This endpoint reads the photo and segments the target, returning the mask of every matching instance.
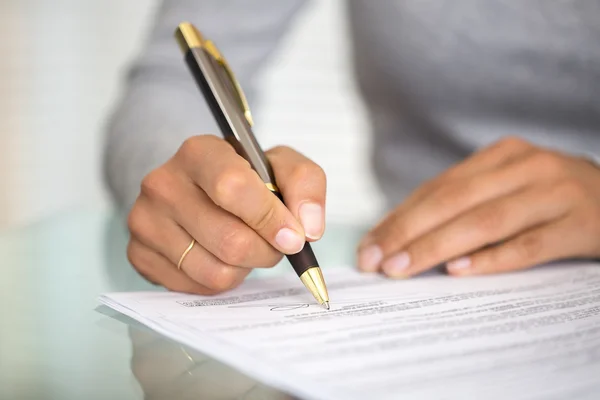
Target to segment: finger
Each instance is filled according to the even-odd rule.
[[[394,252],[410,241],[474,207],[497,198],[519,191],[536,184],[549,184],[562,181],[568,174],[568,159],[550,151],[532,150],[512,160],[500,168],[493,169],[471,177],[455,180],[451,180],[442,185],[427,198],[411,207],[403,207],[401,211],[397,212],[382,224],[381,232],[385,233],[385,238],[399,238],[403,239],[386,240],[382,245],[384,257],[390,252]],[[563,191],[563,186],[557,184],[558,191]]]
[[[161,213],[169,216],[195,239],[199,244],[226,264],[251,268],[274,266],[283,256],[265,240],[245,224],[242,220],[218,206],[198,187],[191,180],[165,170],[160,173],[154,172],[150,175],[150,179],[145,179],[143,192],[145,196],[140,199],[132,211],[140,221],[150,221]],[[160,244],[171,239],[165,235],[164,230],[159,230],[155,233],[161,237]],[[176,195],[157,195],[155,191],[165,191],[176,193]]]
[[[502,139],[476,152],[470,157],[447,170],[446,175],[461,177],[477,174],[506,164],[530,152],[535,149],[529,142],[517,137],[511,136]]]
[[[359,250],[359,267],[366,271],[374,271],[378,269],[381,261],[403,248],[409,243],[421,236],[467,211],[484,203],[521,190],[531,184],[532,178],[529,163],[522,163],[516,162],[500,169],[491,170],[472,177],[463,178],[458,180],[452,180],[441,186],[427,198],[419,203],[403,207],[389,216],[371,231],[361,243]]]
[[[407,214],[413,209],[425,203],[435,202],[439,199],[456,199],[456,194],[465,196],[481,193],[480,201],[486,200],[489,196],[489,190],[485,191],[480,190],[478,186],[483,185],[492,190],[506,188],[503,186],[499,186],[490,181],[495,173],[503,171],[503,167],[516,161],[535,151],[535,148],[523,140],[512,137],[508,137],[474,154],[462,162],[452,167],[434,179],[424,184],[416,190],[398,207],[383,218],[365,237],[359,245],[359,249],[372,244],[374,238],[373,232],[380,230],[387,231],[384,225],[397,225],[392,221],[396,217]],[[474,206],[476,198],[472,198],[470,202],[460,201],[455,202],[464,206]],[[446,207],[444,203],[440,209],[450,212],[452,208]]]
[[[200,186],[216,205],[237,216],[274,247],[285,254],[295,254],[303,248],[305,241],[305,236],[302,226],[280,200],[268,190],[257,174],[244,159],[237,155],[231,147],[224,141],[214,137],[196,137],[190,139],[183,145],[175,159],[198,186]]]
[[[243,221],[214,204],[203,191],[196,187],[190,187],[190,196],[186,197],[187,201],[183,201],[181,206],[176,212],[176,221],[204,248],[225,264],[241,267],[252,268],[258,268],[271,267],[277,264],[282,257],[282,253],[278,251],[248,226]],[[188,218],[195,214],[197,218]]]
[[[403,203],[402,207],[409,208],[419,203],[427,198],[442,185],[450,180],[465,179],[481,173],[496,169],[511,163],[536,150],[533,146],[524,140],[516,137],[507,137],[475,153],[463,161],[453,166],[439,176],[423,185],[410,195]]]
[[[537,188],[519,192],[485,203],[466,212],[458,217],[419,237],[409,244],[398,254],[392,256],[383,262],[382,267],[387,276],[402,277],[414,275],[441,263],[447,261],[463,254],[467,254],[486,246],[516,235],[520,232],[533,227],[561,217],[567,213],[570,207],[569,203],[556,200],[556,193],[552,193],[552,188]]]
[[[136,207],[135,221],[143,221],[144,226],[140,227],[130,222],[130,229],[133,235],[145,245],[153,249],[170,261],[172,268],[176,269],[182,256],[191,242],[192,238],[186,231],[172,220],[158,214],[145,218],[140,214],[149,208],[142,205]],[[181,270],[193,280],[208,288],[219,292],[228,290],[239,285],[248,274],[250,269],[225,264],[204,248],[201,244],[195,243],[181,263]]]
[[[586,251],[584,245],[577,235],[565,235],[564,232],[571,229],[565,219],[536,227],[521,234],[512,239],[493,247],[486,248],[469,255],[456,259],[448,263],[447,269],[450,274],[457,276],[477,275],[513,271],[523,269],[540,264],[561,259],[575,257]]]
[[[133,237],[128,244],[127,255],[130,262],[134,267],[144,278],[153,283],[161,285],[172,291],[208,295],[216,293],[216,292],[196,282],[181,271],[177,270],[175,266],[166,258]]]
[[[326,176],[321,167],[303,155],[288,147],[275,147],[268,151],[267,155],[272,165],[276,181],[288,208],[296,218],[302,223],[306,237],[313,240],[318,240],[323,234],[325,227]]]
[[[221,292],[232,289],[240,285],[251,270],[246,268],[229,265],[224,263],[200,245],[196,243],[185,257],[181,265],[181,269],[194,280],[211,289]]]

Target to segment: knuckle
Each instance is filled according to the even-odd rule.
[[[431,179],[427,181],[422,185],[414,192],[409,197],[407,201],[426,198],[429,198],[433,194],[437,192],[441,189],[445,187],[445,183],[450,182],[454,182],[460,173],[458,169],[453,167],[445,173],[441,175]]]
[[[543,250],[543,242],[541,234],[528,234],[523,236],[517,240],[516,248],[517,252],[519,258],[525,260],[533,260],[538,258]]]
[[[137,248],[131,240],[128,244],[126,252],[128,261],[136,268],[139,263],[139,253],[137,250]]]
[[[570,179],[559,183],[555,187],[555,194],[558,198],[571,200],[575,200],[585,198],[588,196],[586,188],[583,183],[574,179]]]
[[[227,231],[218,244],[218,258],[222,260],[225,263],[231,265],[241,265],[246,259],[251,249],[250,239],[248,234],[241,229],[234,228]]]
[[[251,222],[252,228],[259,232],[266,230],[270,225],[276,222],[276,210],[272,201],[261,210],[257,213]]]
[[[535,171],[539,171],[543,172],[546,176],[559,176],[564,174],[566,170],[565,160],[557,154],[551,152],[545,151],[538,151],[531,155],[528,160],[530,165],[528,167]]]
[[[210,135],[202,135],[200,136],[193,136],[186,139],[182,144],[179,149],[179,153],[186,158],[192,156],[196,156],[203,152],[207,145],[214,138]]]
[[[446,208],[455,206],[457,202],[461,202],[466,199],[466,197],[472,193],[474,186],[471,179],[464,179],[462,180],[450,185],[442,185],[434,195],[436,199],[436,203],[439,207]]]
[[[175,201],[174,197],[176,192],[175,187],[175,179],[173,175],[163,168],[159,168],[154,170],[144,177],[141,183],[141,194],[149,198],[158,201],[161,203],[169,205],[173,204]]]
[[[154,284],[159,284],[159,280],[155,278],[151,272],[152,271],[150,267],[152,260],[149,252],[142,251],[138,243],[134,241],[130,241],[127,247],[127,251],[126,252],[128,261],[140,275],[150,282]]]
[[[276,266],[282,260],[283,256],[283,254],[277,251],[273,251],[271,252],[270,252],[269,256],[265,258],[264,262],[260,265],[256,266],[257,267],[268,268],[272,268]]]
[[[389,225],[383,226],[375,232],[372,233],[372,237],[384,253],[389,253],[394,251],[405,244],[410,242],[416,235],[412,234],[409,228],[411,225],[408,219],[404,224],[401,220],[394,219]]]
[[[417,236],[416,232],[412,232],[409,226],[411,225],[410,220],[405,223],[400,222],[395,224],[391,229],[391,234],[389,239],[382,239],[386,242],[389,243],[390,247],[398,243],[406,243],[411,241]]]
[[[224,154],[229,150],[233,153],[233,149],[222,139],[213,135],[200,135],[196,136],[190,137],[183,142],[175,156],[182,164],[192,168],[198,165],[198,162],[207,159],[214,153]]]
[[[237,286],[240,282],[238,271],[231,267],[224,266],[220,266],[213,269],[213,270],[207,279],[208,280],[207,285],[210,288],[216,291],[221,292],[229,290]]]
[[[267,153],[273,155],[279,155],[288,154],[292,152],[295,152],[291,147],[282,145],[279,145],[269,149]]]
[[[127,219],[127,225],[130,232],[132,236],[137,237],[141,237],[147,232],[148,228],[147,224],[147,220],[141,206],[137,202],[130,212]]]
[[[219,205],[227,208],[227,205],[236,202],[240,195],[243,193],[248,182],[246,171],[241,171],[235,167],[231,167],[223,170],[216,175],[214,181],[214,186],[213,190],[215,202]]]
[[[218,291],[202,286],[196,284],[195,282],[186,284],[179,283],[166,281],[161,285],[170,291],[182,293],[196,294],[199,295],[209,296],[218,294]]]
[[[317,178],[321,179],[325,177],[325,174],[321,167],[311,161],[304,161],[294,166],[291,172],[290,177],[292,181],[303,181]]]
[[[433,209],[439,212],[445,212],[455,210],[459,204],[462,204],[469,201],[469,196],[472,196],[472,193],[477,193],[477,188],[471,179],[462,179],[450,184],[444,184],[440,182],[439,186],[435,188],[428,201],[430,202]]]
[[[138,268],[136,268],[136,270],[143,278],[149,282],[154,285],[161,285],[166,287],[164,282],[163,282],[156,277],[154,276],[148,271]]]
[[[518,150],[527,148],[531,147],[530,143],[523,139],[517,136],[509,136],[505,137],[498,141],[498,146],[506,150]]]
[[[418,257],[420,255],[420,264],[424,264],[429,267],[448,260],[448,254],[442,243],[437,235],[425,240],[420,240],[411,245],[411,248],[408,249],[409,254],[413,254]]]
[[[490,233],[498,232],[501,228],[503,224],[507,217],[507,211],[505,206],[499,205],[494,205],[485,208],[481,211],[475,215],[475,226],[478,231],[485,234]]]
[[[326,174],[322,167],[316,164],[314,164],[314,170],[313,174],[314,178],[323,183],[326,184],[327,180]]]

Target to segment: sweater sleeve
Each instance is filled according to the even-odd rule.
[[[121,209],[128,210],[133,204],[139,192],[139,184],[146,174],[170,158],[186,138],[200,134],[220,134],[209,109],[185,65],[173,35],[178,23],[185,21],[192,22],[204,35],[213,41],[227,58],[243,88],[251,106],[256,96],[256,77],[295,16],[306,1],[302,0],[164,0],[158,10],[147,42],[141,54],[130,69],[122,96],[110,118],[106,131],[103,168],[106,182],[115,201]]]

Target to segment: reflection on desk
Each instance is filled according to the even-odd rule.
[[[167,381],[149,372],[149,365],[137,358],[147,359],[148,355],[140,356],[137,348],[132,349],[129,326],[95,311],[98,305],[97,298],[100,293],[119,291],[164,290],[143,280],[128,263],[125,250],[128,238],[123,216],[102,210],[68,212],[26,227],[0,232],[0,253],[2,257],[2,276],[0,280],[1,327],[0,332],[0,399],[128,399],[159,398],[170,390],[159,391],[157,386],[167,385]],[[330,225],[323,240],[314,247],[324,267],[352,262],[354,247],[363,230],[353,227]],[[215,361],[193,370],[194,380],[200,381],[215,394],[215,399],[229,398],[218,394],[218,388],[239,388],[234,382],[245,382],[249,391],[246,398],[258,393],[272,395],[266,388],[250,390],[252,384],[246,378],[225,374],[227,367]],[[152,344],[147,343],[148,354],[158,354],[155,364],[163,365],[170,356],[161,341],[151,341],[158,347],[152,351]],[[283,265],[267,270],[261,270],[256,274],[276,274],[289,271],[290,266]],[[173,399],[187,395],[191,391],[172,392],[166,398]],[[134,378],[130,363],[135,350],[135,375],[140,377],[140,385]],[[183,354],[177,347],[172,354]],[[281,394],[275,394],[270,398],[279,399]],[[212,399],[207,395],[194,398]],[[149,386],[144,382],[155,381]],[[196,353],[194,359],[201,360]]]
[[[242,373],[193,349],[174,342],[123,316],[118,317],[127,324],[132,346],[131,368],[147,399],[194,399],[291,400],[295,398],[264,385]],[[333,225],[329,227],[328,233],[321,242],[314,244],[323,266],[352,262],[354,247],[364,232],[361,227]],[[108,224],[106,238],[107,250],[106,254],[117,258],[105,263],[116,290],[132,290],[129,275],[132,269],[128,266],[129,271],[125,272],[119,262],[125,250],[125,241],[118,224]],[[254,271],[249,278],[276,275],[287,272],[292,268],[283,259],[282,264],[272,269],[259,269]]]
[[[147,399],[208,399],[271,400],[290,400],[294,398],[278,391],[265,386],[241,373],[192,349],[162,337],[141,327],[129,326],[129,333],[132,343],[132,357],[131,366],[133,373],[143,390]]]

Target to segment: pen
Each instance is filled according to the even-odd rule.
[[[237,153],[247,160],[263,181],[268,189],[283,202],[284,200],[276,184],[271,166],[253,134],[252,130],[253,120],[244,94],[228,64],[213,42],[204,38],[201,34],[192,24],[185,22],[179,25],[175,34],[176,39],[185,57],[185,61],[189,69],[207,102],[216,121],[226,140],[232,145]],[[309,243],[305,242],[303,249],[298,253],[286,256],[295,271],[305,286],[322,306],[329,310],[329,297],[321,269]]]

